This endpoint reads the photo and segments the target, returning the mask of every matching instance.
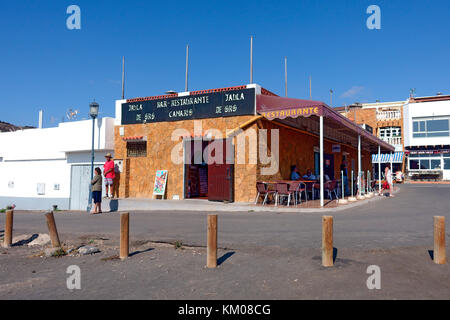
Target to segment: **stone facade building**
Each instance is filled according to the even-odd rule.
[[[322,171],[332,179],[340,178],[340,166],[344,158],[355,170],[371,171],[371,154],[376,153],[379,145],[384,152],[394,151],[392,147],[350,121],[321,102],[316,101],[281,98],[256,84],[235,87],[179,93],[169,95],[116,101],[115,146],[115,161],[121,165],[116,177],[117,196],[123,198],[153,198],[156,170],[168,170],[164,199],[202,198],[212,200],[251,202],[256,199],[256,181],[276,181],[290,179],[290,167],[295,164],[303,175],[309,169],[318,174]],[[361,168],[358,167],[358,137],[360,138]],[[323,160],[322,169],[320,163],[321,156]],[[323,133],[323,145],[320,138]]]

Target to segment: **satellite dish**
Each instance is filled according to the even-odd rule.
[[[66,116],[69,121],[76,120],[77,118],[77,116],[79,112],[78,110],[74,110],[70,109],[66,112]]]

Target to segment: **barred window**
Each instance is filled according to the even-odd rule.
[[[137,142],[127,142],[127,156],[130,157],[146,157],[147,155],[147,141],[139,141]]]

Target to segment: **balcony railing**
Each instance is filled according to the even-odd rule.
[[[401,119],[401,111],[397,111],[378,111],[376,115],[377,119],[377,121],[381,121],[396,120]]]
[[[383,137],[385,138],[380,138],[384,141],[394,146],[397,145],[402,145],[402,141],[401,137]]]

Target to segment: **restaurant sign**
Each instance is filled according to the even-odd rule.
[[[260,112],[262,116],[270,120],[276,119],[276,118],[280,119],[284,119],[288,117],[296,118],[297,117],[308,117],[312,115],[320,115],[320,108],[318,107],[302,107],[298,108],[290,108],[283,110],[277,110],[265,112]]]
[[[122,104],[122,124],[137,124],[159,122],[223,117],[255,114],[255,88],[234,90],[219,92],[215,92],[190,96],[174,97],[162,99],[132,102]]]

